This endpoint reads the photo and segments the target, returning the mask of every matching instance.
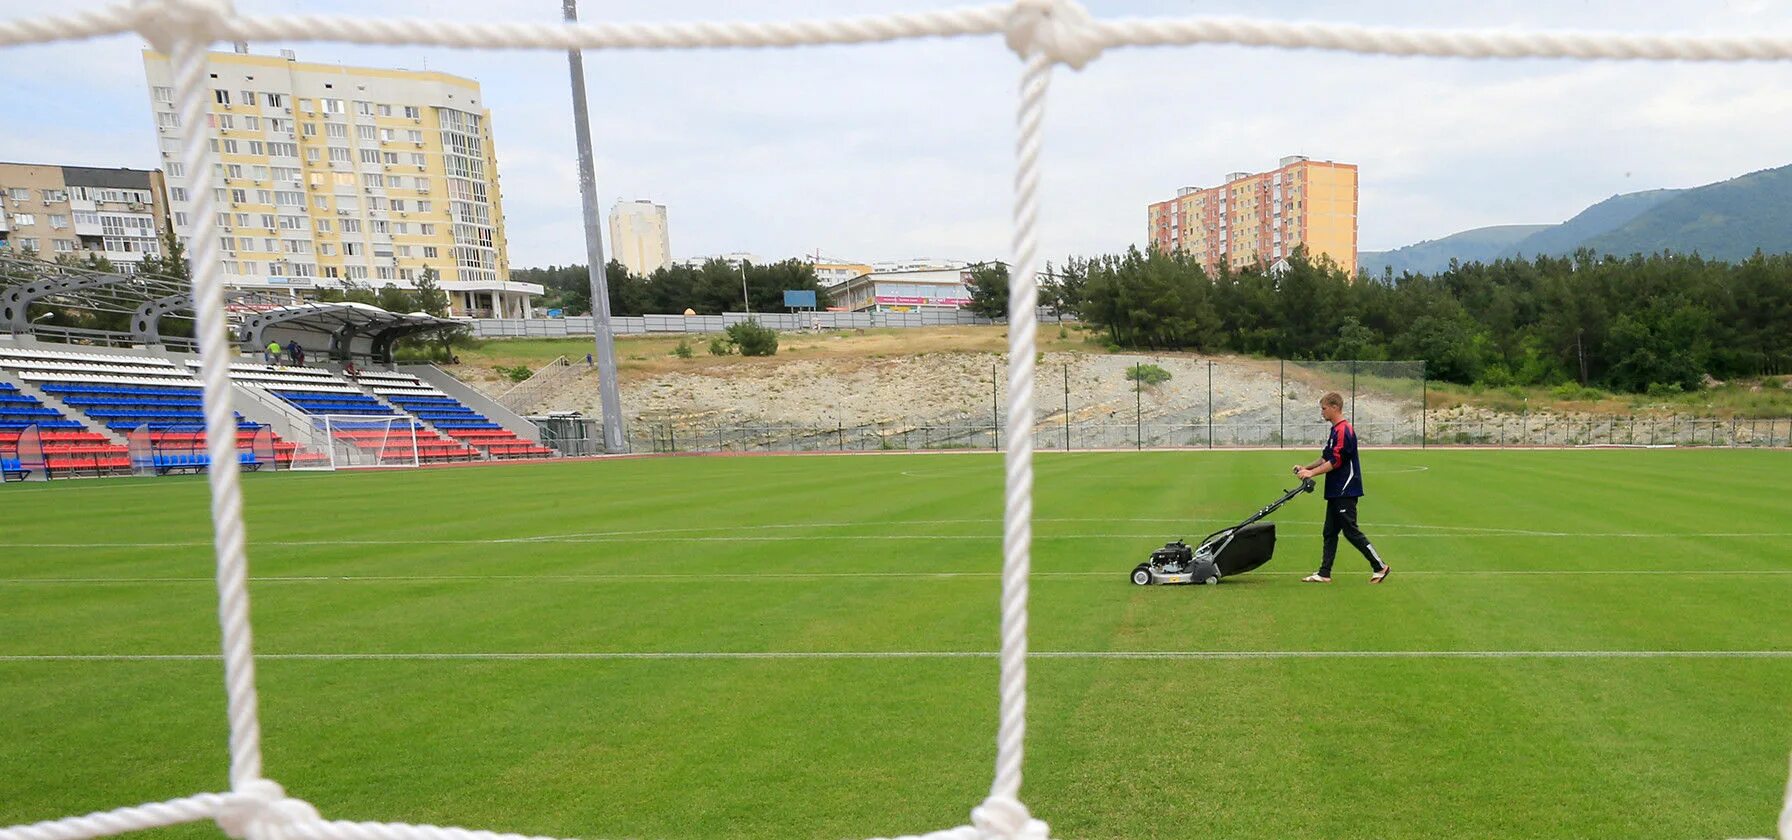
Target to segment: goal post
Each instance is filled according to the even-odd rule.
[[[328,460],[320,459],[302,465],[295,461],[294,470],[321,470],[416,467],[420,465],[418,426],[409,416],[382,416],[326,414],[312,416],[310,450],[328,454]]]

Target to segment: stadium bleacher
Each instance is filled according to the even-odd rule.
[[[130,465],[125,448],[110,441],[103,435],[89,431],[81,422],[69,418],[8,382],[0,382],[0,459],[9,462],[3,469],[8,479],[25,478],[29,471],[20,461],[17,446],[22,433],[33,426],[37,428],[44,455],[44,468],[47,475],[88,473],[104,475],[128,470]]]
[[[359,385],[436,429],[442,434],[481,451],[491,458],[535,458],[552,457],[554,450],[524,439],[454,398],[409,374],[386,372],[367,372],[357,378]]]
[[[314,416],[333,415],[350,415],[379,420],[406,416],[333,373],[324,369],[271,367],[264,365],[238,364],[231,367],[232,380],[240,384],[261,389],[283,401],[301,413]],[[345,428],[334,430],[334,435],[384,462],[402,462],[410,457],[411,439],[408,433],[402,442],[392,439],[385,426],[361,429]],[[412,419],[409,427],[415,433],[415,454],[419,462],[434,463],[477,460],[480,454],[477,450],[434,431]]]
[[[163,357],[22,346],[0,346],[0,369],[14,378],[0,385],[0,472],[10,481],[32,474],[36,463],[19,463],[18,442],[25,430],[34,427],[42,447],[44,476],[129,474],[134,466],[158,472],[203,471],[211,462],[205,448],[203,402],[196,361],[176,362]],[[381,371],[363,372],[351,380],[326,369],[240,363],[230,367],[234,384],[265,394],[267,405],[286,405],[290,414],[366,417],[367,428],[332,421],[335,438],[386,462],[409,461],[414,433],[417,462],[442,462],[552,457],[555,451],[526,439],[413,375]],[[256,450],[256,436],[272,440],[272,461],[281,468],[330,462],[330,454],[289,440],[238,414],[240,462],[249,470],[267,466],[268,448]],[[394,427],[404,429],[402,437],[390,434]],[[147,440],[147,453],[136,448]]]
[[[204,420],[199,383],[174,362],[153,357],[8,347],[0,349],[0,367],[116,434],[127,435],[144,428],[155,449],[182,449],[202,453],[204,449]],[[132,465],[127,448],[9,385],[5,409],[20,409],[20,414],[0,414],[0,443],[9,430],[13,441],[33,417],[42,437],[48,474],[93,472],[100,475],[128,472]],[[301,452],[298,444],[282,440],[270,431],[277,465],[322,457],[319,453]],[[253,457],[253,434],[262,427],[238,415],[238,448]],[[188,458],[178,469],[195,470],[205,468]]]

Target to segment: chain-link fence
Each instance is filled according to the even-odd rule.
[[[1327,392],[1338,392],[1362,443],[1367,446],[1709,446],[1784,447],[1792,444],[1792,420],[1471,412],[1432,409],[1424,362],[1205,360],[1181,355],[1157,357],[1115,354],[1038,368],[1037,413],[1029,430],[1041,451],[1200,448],[1310,448],[1321,444],[1329,431],[1317,404]],[[637,453],[997,450],[1017,427],[1002,413],[1006,394],[1003,365],[987,363],[968,366],[951,380],[958,389],[924,414],[872,420],[849,418],[851,407],[807,406],[825,419],[798,421],[730,418],[708,410],[633,419],[626,435],[628,450]],[[530,417],[542,430],[543,443],[573,456],[603,453],[601,420],[576,414]],[[921,406],[926,394],[899,391],[894,401]]]
[[[1370,444],[1419,445],[1424,438],[1426,385],[1423,362],[1342,362],[1306,363],[1112,355],[1084,357],[1073,364],[1041,365],[1037,381],[1037,413],[1030,430],[1039,448],[1054,450],[1308,446],[1323,442],[1329,428],[1319,414],[1318,399],[1327,392],[1339,392],[1361,439]],[[1017,427],[1005,415],[1005,371],[1001,363],[966,368],[954,381],[955,394],[898,392],[888,400],[930,408],[930,414],[868,420],[846,417],[852,409],[812,405],[815,414],[836,416],[823,420],[796,421],[643,417],[631,422],[627,437],[631,452],[730,452],[996,449]],[[561,415],[531,417],[543,430],[543,443],[574,455],[601,452],[601,422],[594,418]],[[707,405],[686,415],[714,414]]]

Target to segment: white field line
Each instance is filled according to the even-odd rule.
[[[251,582],[258,584],[364,584],[533,582],[556,583],[618,583],[641,582],[687,583],[710,581],[743,582],[773,582],[799,580],[890,579],[934,580],[999,579],[999,571],[825,572],[787,572],[770,571],[749,573],[626,573],[454,574],[393,575],[280,575],[251,577]],[[1695,577],[1722,576],[1765,577],[1792,576],[1792,568],[1784,569],[1505,570],[1497,569],[1431,570],[1402,570],[1400,577],[1424,577],[1643,576]],[[82,577],[0,578],[0,586],[22,586],[215,584],[211,577]],[[1080,571],[1032,572],[1032,577],[1042,579],[1121,579],[1121,571]],[[1258,578],[1272,577],[1272,573],[1254,575]]]
[[[1727,650],[1239,650],[1032,651],[1029,659],[1283,660],[1288,659],[1494,659],[1517,660],[1590,659],[1792,659],[1792,650],[1747,649]],[[937,650],[933,651],[679,651],[633,652],[375,652],[256,654],[257,661],[451,661],[706,660],[997,659],[998,651]],[[27,663],[60,662],[209,662],[219,660],[219,653],[176,654],[0,654],[0,662]]]
[[[454,545],[491,545],[549,543],[712,542],[756,542],[858,540],[910,541],[999,541],[1001,534],[772,534],[739,532],[804,531],[839,529],[885,529],[943,525],[999,525],[1000,519],[969,518],[873,522],[823,522],[690,527],[600,531],[498,538],[393,538],[371,539],[345,538],[252,541],[255,547]],[[1525,537],[1565,539],[1790,538],[1792,532],[1774,531],[1686,532],[1560,531],[1394,522],[1370,524],[1369,531],[1401,539],[1457,537]],[[32,548],[184,548],[210,545],[209,539],[188,541],[6,542],[12,546]],[[1158,518],[1040,517],[1035,523],[1086,523],[1166,525],[1229,524],[1239,520],[1206,517]],[[1161,539],[1165,534],[1105,533],[1041,533],[1035,539]],[[1288,527],[1319,528],[1322,522],[1286,519],[1277,521]]]
[[[724,535],[707,536],[659,534],[643,535],[573,536],[475,539],[441,539],[419,538],[373,539],[255,540],[251,548],[294,547],[358,546],[586,544],[796,542],[884,541],[895,542],[999,542],[1001,534],[956,535],[952,534]],[[1403,533],[1388,526],[1371,526],[1365,529],[1373,535],[1396,540],[1425,539],[1592,539],[1611,540],[1792,538],[1792,532],[1754,531],[1698,532],[1602,532],[1484,531]],[[192,548],[210,545],[205,541],[103,542],[8,542],[4,546],[41,549],[122,548]],[[1092,533],[1035,534],[1035,542],[1074,540],[1163,540],[1170,532],[1140,533]],[[1320,523],[1293,523],[1318,529]]]

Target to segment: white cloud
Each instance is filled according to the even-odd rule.
[[[1360,164],[1363,248],[1389,247],[1485,224],[1557,221],[1615,192],[1706,182],[1788,162],[1782,138],[1792,131],[1792,102],[1780,95],[1792,72],[1783,66],[1454,61],[1206,47],[1115,51],[1080,73],[1056,72],[1047,120],[1042,238],[1048,257],[1122,248],[1143,238],[1145,205],[1188,183],[1214,183],[1228,170],[1265,168],[1290,152]],[[682,255],[741,249],[777,257],[815,250],[867,259],[922,254],[986,257],[1007,252],[1016,62],[995,37],[782,51],[624,52],[587,55],[602,201],[646,197],[669,205],[674,252]],[[480,80],[494,119],[513,264],[583,261],[583,241],[563,55],[298,44],[302,59],[445,69]],[[0,72],[16,84],[0,106],[0,158],[141,167],[157,165],[135,38],[0,51]],[[1312,18],[1384,25],[1721,32],[1785,29],[1792,11],[1780,4],[1602,1],[1459,5],[1411,0],[1163,2],[1088,3],[1096,16],[1197,13]],[[642,0],[584,0],[585,19],[782,19],[946,6],[958,3],[849,0],[693,2],[670,8]],[[558,4],[495,4],[480,0],[389,0],[379,13],[479,19],[558,19]],[[346,0],[236,0],[243,12],[364,13],[368,4]],[[0,15],[35,14],[23,0],[0,0]]]

